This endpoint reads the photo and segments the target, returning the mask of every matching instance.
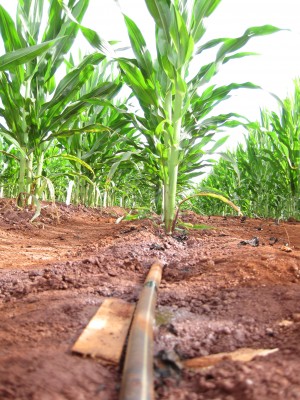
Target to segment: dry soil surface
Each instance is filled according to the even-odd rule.
[[[300,223],[265,220],[198,216],[191,212],[185,212],[181,217],[185,222],[210,225],[211,229],[179,231],[172,237],[165,237],[158,218],[116,223],[116,219],[125,212],[121,209],[98,210],[69,206],[44,204],[41,217],[33,223],[28,222],[34,212],[18,209],[12,200],[0,200],[0,399],[33,400],[116,400],[119,394],[122,366],[107,366],[99,360],[72,354],[71,347],[105,298],[113,297],[136,303],[151,263],[158,258],[164,265],[163,279],[159,290],[155,331],[155,386],[157,399],[196,400],[299,400],[300,394]],[[240,349],[245,347],[275,349],[279,350],[265,357],[257,357],[247,363],[225,359],[213,367],[195,370],[182,369],[181,360]]]

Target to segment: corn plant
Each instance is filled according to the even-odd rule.
[[[0,136],[0,197],[5,197],[6,194],[10,197],[14,197],[12,195],[15,191],[15,177],[18,173],[17,168],[17,164],[18,158],[12,144],[6,142],[4,138]]]
[[[253,27],[246,30],[242,36],[237,38],[221,38],[202,43],[205,31],[204,20],[211,15],[221,0],[197,0],[193,1],[181,0],[145,0],[148,9],[155,22],[157,59],[153,60],[138,26],[129,17],[124,16],[135,59],[117,58],[125,81],[129,85],[139,102],[144,115],[135,115],[133,119],[136,128],[140,130],[146,139],[148,152],[156,159],[158,173],[157,180],[162,182],[164,197],[164,217],[166,234],[171,234],[174,224],[178,178],[178,171],[181,181],[184,173],[187,179],[198,174],[201,167],[199,161],[204,151],[204,145],[211,141],[214,133],[222,127],[236,125],[242,122],[233,114],[210,116],[216,105],[229,97],[231,91],[242,87],[255,88],[254,84],[248,83],[227,85],[219,88],[214,85],[206,87],[223,63],[249,55],[249,53],[238,52],[252,37],[269,34],[279,30],[272,26]],[[203,56],[207,50],[219,46],[214,60],[202,66],[194,76],[190,78],[189,71],[192,60],[199,55]],[[222,143],[216,143],[215,149]],[[198,92],[203,85],[203,91]]]
[[[201,185],[213,187],[221,191],[239,204],[241,208],[246,214],[267,217],[284,218],[300,216],[300,148],[299,125],[300,112],[299,103],[300,90],[299,79],[296,79],[294,95],[279,102],[280,106],[280,113],[265,110],[261,111],[261,121],[249,124],[245,145],[239,145],[234,152],[221,153],[222,157],[214,167],[208,178],[203,181]],[[204,201],[195,201],[195,206],[205,212],[220,213],[225,211],[224,207]]]
[[[57,85],[56,80],[56,72],[64,61],[64,57],[69,51],[80,28],[88,35],[89,31],[79,25],[89,4],[89,0],[70,0],[64,3],[58,0],[51,1],[41,0],[19,0],[15,24],[12,18],[1,5],[0,10],[0,30],[6,53],[0,59],[0,97],[2,104],[0,115],[5,122],[0,125],[0,133],[7,141],[15,146],[19,153],[19,184],[18,191],[30,193],[33,181],[38,188],[42,174],[45,152],[54,137],[58,135],[70,134],[79,114],[90,106],[89,100],[94,98],[98,99],[115,94],[120,88],[120,82],[97,82],[90,92],[78,99],[77,95],[80,89],[93,73],[95,68],[104,58],[100,53],[86,56],[77,67],[76,65]],[[45,10],[48,10],[45,30],[41,32],[41,23]],[[94,125],[85,128],[86,130],[101,131],[101,126]]]
[[[267,129],[267,133],[273,147],[273,155],[270,151],[266,155],[273,167],[276,167],[279,173],[284,174],[287,186],[287,193],[289,198],[288,203],[288,210],[290,214],[298,213],[300,206],[300,78],[294,81],[295,88],[293,97],[288,97],[283,101],[279,115],[275,112],[269,113],[266,112],[263,116],[263,121],[267,122],[263,128]],[[274,152],[277,156],[274,161]]]
[[[126,154],[134,149],[133,144],[137,141],[135,130],[126,116],[126,100],[114,99],[108,94],[103,98],[94,97],[87,100],[90,105],[78,117],[72,128],[53,134],[62,150],[62,157],[67,153],[72,169],[68,173],[69,178],[74,181],[74,192],[73,201],[77,203],[82,202],[88,205],[95,205],[100,191],[104,200],[102,205],[106,206],[106,200],[109,194],[112,178],[120,163],[126,160]],[[93,74],[86,81],[77,94],[78,101],[94,90],[92,89],[101,83],[105,84],[108,80],[116,82],[119,77],[119,69],[114,67],[114,62],[108,61],[104,59],[95,69]],[[72,56],[67,64],[67,69],[72,69],[74,65]]]

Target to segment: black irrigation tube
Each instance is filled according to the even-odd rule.
[[[148,274],[137,305],[130,331],[127,348],[123,373],[120,400],[150,400],[154,399],[153,357],[153,325],[155,308],[158,288],[161,280],[163,266],[157,261],[152,265]]]

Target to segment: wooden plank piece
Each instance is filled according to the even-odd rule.
[[[278,348],[272,349],[260,349],[242,348],[232,352],[219,353],[206,356],[189,359],[182,361],[184,367],[189,368],[206,368],[215,365],[223,360],[228,359],[235,361],[247,362],[252,360],[255,356],[266,356],[279,350]]]
[[[78,339],[74,345],[71,351],[78,353],[94,357],[98,357],[110,363],[117,364],[119,363],[122,353],[135,308],[135,304],[131,304],[119,299],[109,298],[111,299],[105,299],[96,313]]]

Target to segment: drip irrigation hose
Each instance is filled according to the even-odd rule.
[[[162,277],[162,267],[161,263],[157,261],[152,265],[148,274],[137,305],[132,324],[129,336],[123,372],[120,400],[150,400],[154,399],[153,355],[153,322],[158,288]]]

